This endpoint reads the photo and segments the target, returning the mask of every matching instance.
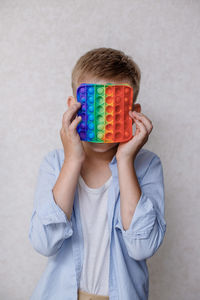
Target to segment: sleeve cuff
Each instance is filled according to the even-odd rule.
[[[46,201],[41,202],[40,206],[38,210],[36,209],[37,212],[39,217],[44,225],[46,225],[54,223],[64,223],[68,225],[72,230],[72,221],[68,219],[66,215],[62,209],[57,205],[54,199],[53,193],[52,190],[47,191],[48,195],[45,195],[45,200]],[[47,198],[48,200],[47,202],[46,200]]]
[[[121,219],[120,209],[119,208],[117,224],[116,223],[115,227],[119,228],[124,236],[129,236],[135,239],[141,239],[148,238],[152,230],[156,220],[156,212],[153,205],[152,201],[142,192],[142,193],[138,202],[133,216],[130,224],[128,230],[124,230]]]

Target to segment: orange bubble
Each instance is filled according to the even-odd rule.
[[[115,123],[115,128],[116,130],[120,130],[121,126],[120,122],[119,124],[118,122],[116,125]]]
[[[107,124],[106,126],[106,130],[112,130],[113,127],[112,124]]]
[[[107,95],[111,95],[112,93],[112,88],[111,87],[107,87],[106,89],[106,93]]]
[[[113,101],[113,97],[108,96],[107,98],[106,96],[106,102],[107,104],[111,104]]]
[[[113,120],[113,116],[111,115],[107,115],[106,118],[107,121],[110,122]]]
[[[118,121],[122,118],[121,117],[120,114],[116,114],[115,116],[115,120]]]
[[[113,111],[113,107],[109,105],[109,106],[106,107],[106,111],[109,113],[111,113]]]
[[[129,137],[130,133],[127,131],[125,131],[124,135],[126,138]]]
[[[115,101],[118,105],[120,103],[121,99],[119,96],[117,96]]]
[[[121,134],[122,133],[118,132],[116,133],[115,134],[115,139],[120,139],[121,138]]]
[[[117,112],[120,112],[120,106],[118,104],[115,108],[116,113]]]
[[[124,94],[128,94],[129,92],[129,88],[126,87],[124,92],[126,93]]]
[[[106,139],[112,139],[112,135],[113,137],[112,133],[108,133],[105,135]]]

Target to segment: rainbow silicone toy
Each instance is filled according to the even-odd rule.
[[[104,85],[102,84],[90,84],[82,83],[77,89],[77,101],[81,102],[81,106],[77,113],[77,114],[83,117],[77,127],[77,131],[79,134],[81,140],[99,143],[112,143],[128,141],[132,138],[132,120],[128,112],[132,109],[133,97],[133,88],[127,84],[114,84],[108,83]]]

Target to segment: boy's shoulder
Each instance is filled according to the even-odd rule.
[[[136,171],[137,177],[142,178],[143,178],[146,172],[150,166],[153,161],[157,163],[162,167],[162,165],[160,157],[155,153],[154,152],[144,148],[142,148],[138,153],[136,156],[134,163],[134,166]]]
[[[64,160],[64,149],[62,148],[56,148],[52,150],[51,149],[48,153],[47,151],[47,154],[44,156],[47,157],[50,159],[55,159]]]
[[[43,154],[42,160],[42,164],[47,164],[53,167],[53,168],[60,167],[61,169],[64,159],[64,149],[60,148],[55,148],[55,149],[48,151],[44,156]]]
[[[160,157],[154,152],[144,148],[143,148],[137,153],[136,157],[135,162],[140,163],[141,163],[141,160],[143,163],[147,163],[148,164],[151,160],[155,158],[160,159]]]

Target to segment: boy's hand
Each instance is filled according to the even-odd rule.
[[[81,102],[77,102],[73,101],[75,102],[69,106],[67,111],[63,114],[62,124],[62,128],[60,130],[60,135],[62,142],[64,148],[65,158],[66,159],[71,161],[72,160],[80,162],[83,162],[85,158],[85,152],[79,135],[76,129],[78,125],[78,124],[81,120],[81,116],[76,116],[78,110],[81,106]]]
[[[118,145],[117,153],[116,154],[116,158],[117,160],[122,159],[135,159],[136,156],[138,152],[147,141],[150,134],[153,128],[152,122],[143,114],[135,111],[129,111],[129,114],[134,121],[136,125],[136,129],[135,134],[132,138],[132,139],[127,142],[123,142]]]

